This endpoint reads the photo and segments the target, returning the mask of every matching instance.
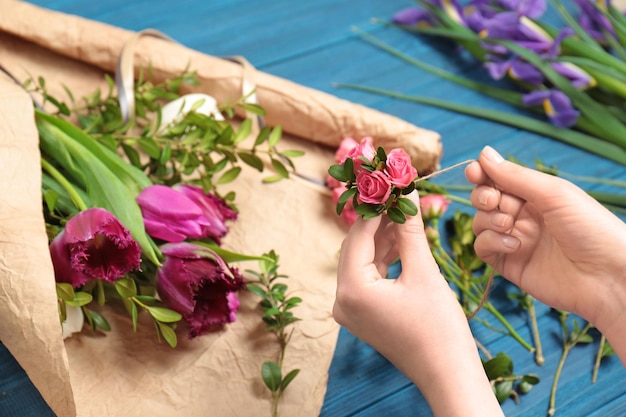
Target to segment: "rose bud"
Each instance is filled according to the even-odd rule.
[[[206,228],[211,226],[211,222],[205,217],[201,208],[191,199],[170,187],[161,185],[153,185],[143,189],[136,200],[141,209],[147,234],[154,238],[170,242],[181,242],[189,238],[201,238],[205,237]]]
[[[364,169],[360,166],[363,164],[363,160],[359,157],[363,156],[366,160],[371,161],[374,157],[376,155],[376,151],[373,146],[373,139],[370,137],[364,137],[358,145],[350,150],[343,162],[345,162],[346,158],[351,158],[354,163],[354,171],[356,175]]]
[[[225,324],[235,321],[235,313],[239,307],[239,303],[236,292],[245,287],[245,281],[236,268],[229,267],[220,256],[208,248],[184,242],[162,245],[161,250],[166,257],[162,267],[157,272],[156,287],[160,298],[165,306],[181,314],[189,327],[189,337],[193,338],[213,331],[220,330]]]
[[[103,208],[90,208],[77,214],[68,221],[63,231],[56,236],[49,247],[54,268],[56,281],[70,283],[75,289],[93,279],[102,279],[112,282],[139,267],[141,255],[141,249],[139,245],[132,237],[130,233],[113,214]]]
[[[422,217],[424,221],[440,218],[446,211],[450,203],[450,200],[446,199],[443,195],[439,194],[429,194],[420,198],[420,205],[422,209]]]
[[[202,233],[203,237],[207,237],[213,239],[216,243],[220,244],[220,238],[225,236],[228,231],[225,220],[237,220],[237,212],[227,205],[225,201],[216,195],[204,193],[203,189],[199,187],[191,185],[180,185],[173,188],[183,194],[199,206],[202,211],[205,218],[210,224],[203,226]]]
[[[375,171],[371,172],[363,170],[356,176],[356,182],[359,194],[359,199],[361,202],[373,204],[382,204],[386,202],[390,195],[391,191],[391,185],[389,177],[381,171]]]
[[[392,185],[401,188],[405,188],[415,180],[418,174],[416,169],[412,165],[411,158],[407,152],[400,148],[397,148],[390,151],[387,155],[386,166],[385,171],[389,177]]]
[[[351,151],[359,145],[357,141],[351,137],[344,137],[341,142],[339,146],[335,153],[335,162],[338,163],[343,164]]]

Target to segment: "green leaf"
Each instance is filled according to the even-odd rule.
[[[130,297],[134,297],[137,293],[136,283],[133,279],[129,278],[123,278],[116,280],[114,284],[115,288],[119,295],[126,298]]]
[[[76,292],[73,300],[67,300],[65,301],[68,306],[80,307],[88,304],[92,302],[93,298],[91,294],[84,292]]]
[[[246,287],[247,290],[260,297],[267,300],[268,296],[264,290],[257,286],[253,284],[248,284]]]
[[[350,181],[354,182],[356,180],[356,176],[354,172],[354,162],[351,158],[347,158],[344,162],[343,167],[344,173],[343,177],[346,178],[346,181]]]
[[[286,168],[282,162],[276,159],[272,158],[271,162],[274,169],[280,177],[284,178],[288,178],[289,176],[288,170]]]
[[[281,388],[282,374],[281,370],[278,364],[272,361],[267,361],[262,364],[261,372],[263,381],[270,391],[275,392]]]
[[[97,312],[92,310],[87,310],[87,315],[88,313],[90,317],[92,322],[95,327],[104,331],[109,331],[112,329],[111,328],[108,322],[105,318],[104,316]]]
[[[291,371],[281,380],[280,391],[284,391],[286,388],[291,382],[298,374],[300,370],[299,369],[295,369]]]
[[[272,175],[274,176],[270,176],[263,178],[262,182],[265,183],[274,183],[280,181],[284,179],[284,177],[280,175]]]
[[[246,111],[253,114],[263,116],[267,115],[266,114],[266,112],[264,108],[259,105],[255,103],[253,103],[243,102],[242,104],[241,102],[241,107]]]
[[[504,402],[511,394],[513,390],[513,381],[504,381],[496,383],[494,388],[496,397],[500,403]]]
[[[105,208],[115,215],[130,232],[133,237],[140,245],[146,257],[156,265],[160,265],[155,245],[151,243],[151,239],[146,233],[140,208],[135,200],[144,182],[139,183],[139,175],[131,174],[136,168],[124,161],[116,155],[112,156],[107,148],[97,146],[95,141],[71,124],[62,124],[44,113],[37,112],[37,124],[40,134],[40,148],[55,158],[77,182],[84,185],[93,206]],[[82,145],[84,141],[92,142],[86,146]],[[118,163],[125,167],[118,169]],[[62,125],[60,129],[56,124]],[[66,132],[72,132],[71,136]],[[148,184],[152,183],[147,179]]]
[[[523,381],[529,384],[534,385],[538,384],[540,382],[540,378],[537,376],[533,374],[527,374],[522,377],[522,381]]]
[[[344,166],[341,164],[334,164],[329,167],[328,172],[330,176],[337,180],[341,182],[346,182],[348,179],[345,174],[344,171]]]
[[[250,135],[252,127],[252,123],[251,119],[245,119],[240,125],[235,134],[233,141],[236,144],[244,140]]]
[[[506,377],[512,375],[513,369],[513,363],[510,357],[504,353],[500,352],[496,356],[484,363],[484,368],[489,380],[494,380],[500,377]]]
[[[144,137],[139,139],[138,143],[141,149],[149,156],[153,159],[159,160],[161,154],[161,150],[157,143],[152,138]]]
[[[396,223],[403,224],[406,222],[406,217],[405,215],[399,208],[395,207],[390,207],[387,211],[388,216],[392,221]]]
[[[285,157],[289,158],[300,157],[305,155],[305,152],[301,150],[284,150],[286,151],[281,151],[281,154]]]
[[[263,161],[256,155],[251,153],[245,152],[239,152],[237,155],[243,162],[261,172],[263,171],[264,167]]]
[[[415,216],[418,212],[418,211],[417,207],[413,201],[408,198],[401,198],[397,200],[398,206],[399,209],[404,213],[408,215]]]
[[[152,317],[159,322],[168,323],[172,323],[180,321],[182,319],[182,315],[179,313],[169,309],[161,307],[148,306],[147,310]]]
[[[193,244],[207,248],[214,252],[218,255],[227,263],[231,263],[245,261],[265,261],[272,262],[272,258],[268,256],[261,256],[244,254],[227,250],[215,244],[201,241],[192,241]]]
[[[157,321],[157,325],[160,332],[163,337],[170,346],[170,347],[175,348],[177,345],[177,336],[174,329],[170,326],[164,323]]]
[[[280,140],[282,136],[282,129],[280,125],[276,125],[272,131],[269,136],[268,143],[270,147],[274,147]]]
[[[65,301],[70,301],[74,300],[75,296],[75,293],[73,288],[71,284],[67,283],[56,283],[56,289],[57,297]]]
[[[241,167],[234,167],[222,174],[222,176],[217,180],[216,184],[218,185],[222,185],[231,182],[237,178],[241,171]]]

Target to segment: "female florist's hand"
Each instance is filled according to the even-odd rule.
[[[472,204],[479,210],[474,218],[475,246],[477,255],[494,266],[506,278],[541,301],[553,307],[578,314],[596,326],[609,340],[622,361],[626,363],[626,244],[626,224],[582,190],[566,180],[536,171],[505,160],[493,148],[487,147],[481,153],[478,161],[466,167],[466,175],[470,182],[477,184],[471,195]]]
[[[386,215],[369,220],[357,219],[342,245],[338,268],[337,295],[333,313],[337,322],[380,352],[417,385],[429,403],[436,416],[502,416],[501,410],[484,371],[466,318],[455,295],[442,276],[432,255],[425,235],[423,222],[419,216],[408,216],[406,223],[398,224],[390,221]],[[385,279],[388,267],[399,255],[402,262],[402,272],[398,279]],[[418,207],[417,192],[410,195]]]

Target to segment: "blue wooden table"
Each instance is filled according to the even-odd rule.
[[[319,0],[314,2],[283,0],[250,1],[240,0],[112,0],[105,2],[82,0],[33,0],[34,4],[135,30],[156,28],[189,47],[217,56],[243,55],[258,69],[293,81],[391,114],[441,134],[444,146],[443,167],[477,156],[481,148],[487,144],[532,166],[536,158],[565,172],[581,176],[626,179],[626,168],[547,138],[505,126],[431,107],[351,90],[334,88],[333,83],[352,83],[500,109],[504,106],[403,63],[364,41],[351,28],[356,27],[373,34],[409,55],[450,71],[485,80],[484,71],[473,63],[461,60],[448,45],[370,23],[371,18],[388,19],[395,11],[413,4],[410,0]],[[417,389],[381,356],[346,331],[341,330],[331,368],[322,417],[367,416],[428,416],[432,414]],[[575,348],[570,354],[560,381],[557,399],[557,416],[626,416],[626,372],[616,357],[606,359],[601,366],[598,382],[591,384],[591,373],[598,342]],[[509,337],[487,329],[479,324],[474,325],[475,335],[494,353],[505,352],[514,359],[516,374],[536,373],[542,381],[517,404],[511,398],[502,404],[507,416],[544,416],[547,410],[550,387],[561,351],[560,329],[557,317],[547,306],[537,305],[546,361],[543,367],[536,366],[532,355]],[[5,349],[0,349],[0,392],[13,394],[17,390],[30,397],[35,411],[22,410],[14,416],[46,416],[40,401]],[[516,289],[499,279],[494,286],[493,300],[522,335],[530,341],[528,318],[508,300],[507,295]],[[440,184],[467,184],[460,168],[437,179]],[[589,190],[616,191],[606,187],[588,183],[579,183]],[[0,396],[0,415],[6,415],[11,408]],[[470,210],[466,207],[455,204],[450,210]]]

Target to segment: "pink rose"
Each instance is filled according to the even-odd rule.
[[[383,204],[389,198],[391,191],[391,183],[389,178],[383,171],[376,171],[370,172],[366,170],[362,170],[357,174],[356,181],[360,201],[372,204]]]
[[[373,139],[370,137],[364,137],[358,145],[349,152],[346,158],[350,158],[353,159],[354,165],[354,171],[356,175],[364,169],[361,166],[363,162],[359,157],[363,156],[363,157],[369,161],[373,159],[376,154],[376,152],[373,146]]]
[[[345,137],[341,142],[338,148],[335,153],[335,161],[338,163],[343,164],[347,158],[350,151],[358,146],[358,142],[351,137]]]
[[[396,187],[403,188],[407,187],[418,175],[416,168],[413,167],[410,156],[402,148],[395,148],[387,154],[386,166],[385,171],[389,177],[391,184],[395,185]]]
[[[420,198],[420,205],[422,209],[422,218],[425,220],[440,218],[446,211],[451,200],[446,199],[443,195],[439,194],[430,194]]]
[[[358,216],[355,210],[352,201],[351,197],[346,203],[341,214],[342,219],[350,226],[355,222]],[[332,199],[336,206],[340,197],[346,190],[345,186],[341,186],[333,189],[333,194]]]

